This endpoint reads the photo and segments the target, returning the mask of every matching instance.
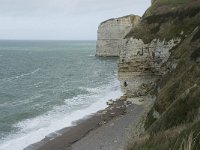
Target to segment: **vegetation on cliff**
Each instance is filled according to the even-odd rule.
[[[172,10],[178,7],[182,7],[184,5],[188,5],[186,4],[190,1],[186,0],[156,0],[152,1],[152,4],[150,8],[148,9],[147,10],[144,15],[145,16],[152,16],[150,15],[165,13],[167,11]]]
[[[158,0],[153,3],[153,4],[147,11],[144,15],[142,20],[140,24],[131,30],[126,36],[126,38],[131,38],[143,39],[144,42],[147,43],[151,42],[155,38],[168,41],[169,40],[179,37],[184,39],[185,37],[186,36],[190,34],[200,23],[200,2],[193,0],[195,1],[180,0],[176,1],[168,0]],[[181,6],[180,3],[176,3],[179,1],[183,3],[182,4]],[[151,10],[152,13],[147,13]]]
[[[181,42],[171,50],[171,55],[169,59],[161,68],[167,73],[161,77],[157,82],[153,94],[157,97],[153,107],[146,117],[145,127],[145,131],[138,139],[134,139],[127,147],[128,150],[169,150],[167,149],[175,150],[196,150],[200,149],[200,2],[196,0],[155,0],[152,5],[147,11],[143,17],[142,23],[125,37],[130,38],[137,38],[142,39],[147,43],[156,38],[163,40],[169,40],[177,37],[181,38]]]

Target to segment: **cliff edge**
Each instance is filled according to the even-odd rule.
[[[167,150],[171,149],[178,150],[195,150],[200,148],[200,75],[200,16],[200,2],[197,0],[179,0],[175,1],[155,0],[150,8],[145,13],[139,25],[126,35],[127,42],[124,52],[126,55],[120,55],[119,72],[132,72],[132,67],[139,63],[133,54],[139,48],[144,57],[145,51],[153,51],[153,55],[146,55],[146,61],[136,66],[137,68],[142,68],[142,73],[146,70],[151,72],[153,76],[160,75],[154,80],[153,85],[149,91],[146,91],[146,95],[153,97],[155,101],[152,108],[148,113],[144,122],[144,132],[137,137],[131,140],[127,148],[129,150],[144,150],[142,149]],[[135,46],[135,43],[142,43],[139,45]],[[127,68],[123,69],[127,65],[130,69]],[[127,47],[133,47],[129,50]],[[128,54],[129,60],[127,57]]]
[[[123,17],[110,19],[101,23],[98,28],[98,33],[96,51],[96,55],[99,56],[119,56],[121,48],[123,43],[123,39],[128,32],[132,29],[132,27],[137,25],[140,20],[140,17],[138,16],[133,15],[129,15]]]
[[[146,149],[159,150],[167,150],[171,149],[178,150],[200,149],[200,0],[153,0],[152,5],[145,13],[142,18],[138,20],[137,25],[133,25],[129,31],[117,45],[120,45],[118,50],[119,54],[119,79],[124,90],[127,99],[134,98],[140,98],[147,101],[153,100],[153,106],[149,108],[150,110],[147,114],[141,126],[144,127],[140,134],[132,139],[126,148],[128,150],[142,150]],[[106,51],[103,56],[107,56]],[[113,29],[109,31],[115,32]],[[112,53],[108,50],[108,54]]]

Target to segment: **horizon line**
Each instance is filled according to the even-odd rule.
[[[72,40],[66,39],[0,39],[0,41],[97,41],[97,39],[70,39]]]

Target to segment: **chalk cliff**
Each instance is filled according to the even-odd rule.
[[[140,20],[140,17],[138,16],[133,15],[130,15],[126,16],[118,18],[114,18],[103,22],[99,25],[98,29],[98,33],[96,51],[96,55],[99,56],[119,56],[120,51],[122,47],[123,41],[123,39],[127,33],[129,33],[132,28],[137,25]]]
[[[154,39],[149,43],[145,44],[143,40],[135,38],[131,38],[126,40],[128,41],[124,44],[120,53],[119,61],[118,68],[119,66],[118,75],[122,85],[125,81],[129,83],[127,87],[126,88],[126,93],[129,94],[135,94],[136,96],[140,95],[141,96],[145,96],[146,95],[141,93],[147,93],[147,91],[139,92],[142,85],[146,85],[151,84],[157,79],[164,73],[161,69],[161,67],[168,59],[170,55],[170,54],[169,50],[180,42],[180,39],[178,38],[173,39],[169,41],[162,40],[158,39]]]
[[[162,0],[152,0],[152,6],[148,9],[140,20],[138,20],[137,25],[133,26],[118,44],[119,46],[119,79],[123,88],[127,98],[139,97],[148,100],[150,97],[155,100],[153,106],[146,117],[144,123],[145,131],[140,138],[134,139],[131,144],[127,147],[128,150],[155,149],[161,149],[165,150],[172,149],[198,149],[200,146],[200,84],[200,31],[200,0],[170,0],[166,1]],[[105,48],[102,56],[110,56],[113,50],[109,50],[107,54]],[[115,32],[115,30],[111,30],[110,31]]]

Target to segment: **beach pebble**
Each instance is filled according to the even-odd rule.
[[[114,123],[111,123],[110,126],[114,126]]]
[[[102,114],[106,114],[108,112],[106,111],[102,111],[101,115]]]
[[[110,110],[113,110],[114,108],[115,107],[110,107]]]
[[[108,105],[109,105],[109,106],[114,104],[114,102],[111,98],[111,100],[107,100],[109,101],[105,103]]]
[[[124,95],[120,97],[120,100],[125,101],[127,100],[127,96],[125,95]]]
[[[145,99],[140,99],[139,102],[143,102],[144,100]]]
[[[124,104],[125,105],[127,106],[132,104],[133,103],[129,101],[125,101]]]
[[[103,121],[99,122],[99,125],[103,125],[106,124],[106,121]]]

